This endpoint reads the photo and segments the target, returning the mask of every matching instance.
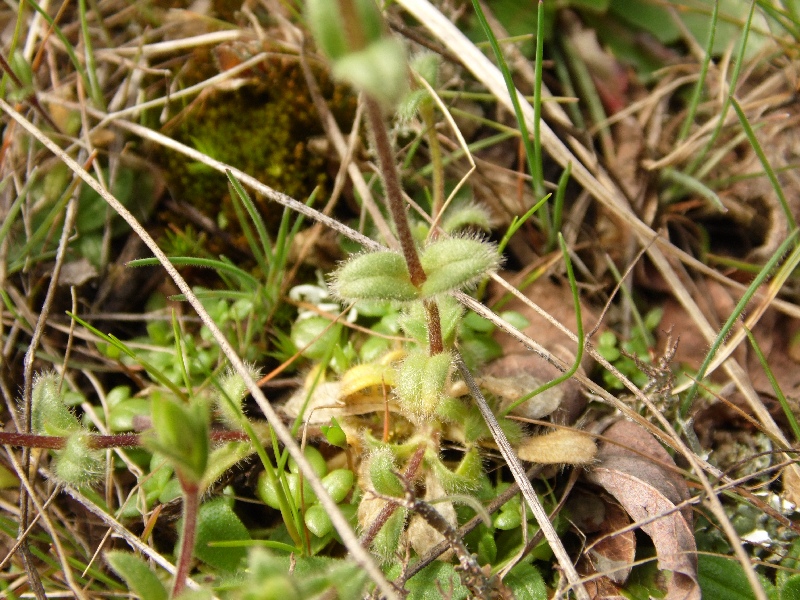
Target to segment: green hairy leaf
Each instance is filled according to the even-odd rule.
[[[345,262],[334,275],[331,287],[336,295],[347,301],[364,300],[394,300],[406,302],[418,299],[419,291],[411,282],[406,264],[402,256],[394,252],[384,251],[358,255]]]

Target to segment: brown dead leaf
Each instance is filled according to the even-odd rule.
[[[615,533],[628,527],[631,522],[627,513],[615,502],[604,496],[578,492],[570,499],[569,506],[572,522],[586,537],[586,549],[583,554],[579,565],[581,574],[592,579],[594,589],[590,591],[593,597],[606,599],[621,596],[617,585],[623,585],[629,576],[635,558],[636,544],[635,532],[631,530]]]
[[[631,529],[618,534],[613,533],[630,525],[630,519],[627,513],[616,503],[607,502],[601,533],[593,538],[594,542],[589,544],[586,554],[595,571],[603,574],[615,584],[624,584],[630,574],[635,556],[636,546],[635,534]]]
[[[686,508],[682,511],[675,511],[675,505],[689,497],[686,482],[668,467],[675,463],[653,436],[639,426],[627,421],[620,421],[610,427],[604,434],[609,441],[603,443],[598,453],[598,465],[586,474],[588,480],[602,487],[616,498],[634,521],[645,522],[640,528],[652,538],[657,554],[659,568],[673,573],[668,582],[665,599],[670,600],[699,600],[701,594],[697,579],[696,546],[691,525],[691,512]]]

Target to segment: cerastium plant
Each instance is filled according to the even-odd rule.
[[[494,245],[480,239],[467,237],[439,238],[432,232],[432,241],[419,249],[412,234],[385,120],[384,113],[397,105],[405,93],[408,67],[402,42],[385,33],[381,14],[372,0],[312,0],[307,3],[309,23],[321,48],[333,62],[333,73],[364,93],[368,118],[386,194],[386,200],[397,232],[401,253],[389,250],[356,255],[341,265],[332,278],[332,289],[343,301],[390,300],[409,305],[420,302],[425,311],[427,328],[427,348],[413,351],[406,357],[400,370],[396,389],[403,411],[416,422],[432,419],[441,399],[452,363],[452,355],[443,338],[440,314],[437,298],[476,283],[498,268],[500,260]]]
[[[320,46],[332,61],[334,74],[361,91],[397,240],[385,240],[394,249],[373,250],[378,244],[366,239],[363,244],[374,251],[354,255],[331,276],[331,290],[345,302],[389,301],[402,308],[401,326],[413,343],[385,355],[399,357],[388,369],[373,368],[372,387],[393,387],[400,413],[415,426],[403,443],[391,444],[362,432],[361,441],[365,451],[358,477],[372,495],[352,492],[354,472],[340,468],[326,474],[324,458],[316,471],[255,383],[255,379],[172,264],[127,210],[66,154],[0,99],[0,107],[53,152],[128,221],[163,265],[201,318],[238,375],[224,375],[215,399],[186,372],[179,332],[175,327],[176,355],[185,391],[165,377],[155,377],[167,388],[153,393],[148,402],[153,429],[147,434],[96,435],[86,430],[58,396],[55,375],[40,375],[35,392],[53,403],[34,406],[33,434],[49,437],[55,452],[55,473],[72,489],[90,481],[74,477],[104,473],[102,448],[140,445],[152,451],[151,482],[140,482],[145,496],[157,486],[157,464],[166,463],[177,476],[183,501],[184,527],[172,594],[179,595],[189,580],[195,524],[202,525],[200,499],[215,468],[215,443],[227,440],[254,445],[267,475],[259,480],[259,494],[266,504],[282,512],[288,537],[273,547],[307,557],[337,536],[387,597],[394,597],[396,592],[363,549],[345,520],[344,507],[356,509],[364,531],[360,541],[384,557],[393,557],[409,511],[415,513],[451,545],[473,580],[464,584],[483,590],[494,583],[483,579],[455,533],[456,517],[453,497],[462,494],[461,503],[477,502],[463,493],[477,493],[481,486],[495,493],[483,468],[477,440],[494,437],[577,595],[584,593],[573,567],[503,432],[520,433],[519,425],[494,416],[465,366],[457,346],[457,336],[468,328],[464,310],[451,296],[476,284],[496,270],[501,262],[496,246],[471,234],[454,234],[441,214],[433,214],[425,242],[416,237],[408,217],[386,120],[406,93],[409,69],[402,42],[388,35],[374,0],[312,0],[306,13]],[[166,587],[158,580],[139,575],[147,565],[127,553],[110,554],[107,561],[130,586],[137,580],[150,590],[141,597],[166,598]],[[250,391],[273,429],[258,437],[241,410],[246,390]],[[464,448],[463,460],[452,470],[438,457],[445,434]],[[457,368],[481,411],[455,397],[450,382]],[[250,563],[251,573],[261,572],[266,580],[275,575],[270,559],[253,553]],[[212,501],[224,520],[234,528],[244,526],[223,503]],[[414,498],[416,482],[424,483],[426,498]],[[268,456],[261,438],[273,443],[273,457]],[[229,429],[217,430],[212,425],[215,415]],[[294,467],[277,445],[279,440],[294,460]],[[233,178],[254,187],[239,171]],[[448,495],[449,501],[428,505]],[[342,389],[349,383],[344,373]],[[118,342],[106,335],[106,343]]]
[[[446,387],[454,366],[458,368],[539,524],[579,598],[587,597],[572,564],[498,422],[453,344],[455,327],[443,332],[442,322],[458,321],[462,314],[461,307],[450,301],[449,295],[479,282],[498,268],[501,259],[492,244],[474,237],[442,237],[434,224],[426,244],[419,249],[412,234],[384,115],[398,104],[406,88],[408,67],[402,43],[386,33],[382,18],[373,0],[308,0],[307,6],[308,21],[319,45],[332,62],[334,75],[348,82],[363,95],[388,207],[394,222],[401,252],[379,251],[356,255],[341,265],[332,278],[332,289],[342,299],[349,302],[364,300],[390,300],[405,304],[412,315],[415,304],[424,308],[427,344],[409,350],[397,372],[394,390],[402,413],[420,426],[439,420],[454,420],[459,409],[447,402]],[[395,471],[385,452],[377,451],[367,461],[375,491],[380,495],[398,495],[398,484],[380,485],[387,470]],[[414,475],[414,459],[422,453],[436,466],[435,428],[428,428],[429,446],[423,441],[407,467],[406,477]],[[384,506],[380,513],[371,515],[377,525],[369,530],[370,535],[390,518],[391,506]],[[436,491],[435,466],[425,478],[427,492]],[[439,308],[445,297],[449,313],[444,320]],[[432,223],[438,223],[441,215],[433,215]],[[367,512],[362,501],[361,514]]]

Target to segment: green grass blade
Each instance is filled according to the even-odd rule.
[[[709,139],[697,156],[690,164],[686,171],[688,173],[695,174],[700,166],[704,161],[707,154],[718,138],[723,128],[728,109],[730,106],[730,98],[734,96],[742,66],[744,62],[747,45],[752,25],[752,19],[754,14],[755,2],[752,2],[750,8],[749,12],[742,32],[736,58],[731,74],[731,78],[727,97],[724,100],[716,126]]]
[[[263,444],[257,435],[250,421],[241,411],[238,404],[226,393],[223,387],[212,373],[207,374],[220,394],[222,399],[227,403],[232,411],[238,415],[240,425],[251,441],[261,461],[271,485],[276,490],[280,512],[288,533],[292,540],[296,545],[293,551],[302,548],[302,540],[297,528],[297,511],[292,509],[283,485],[278,485],[278,476],[276,468],[272,463]],[[275,443],[275,436],[270,426],[269,430],[271,439]]]
[[[521,108],[517,92],[510,71],[498,42],[488,23],[478,0],[473,0],[473,6],[477,17],[491,46],[504,80],[514,108],[515,115],[521,135],[532,180],[534,194],[541,198],[545,193],[540,140],[532,142]],[[541,98],[539,93],[534,99],[534,114],[541,116]],[[537,27],[540,33],[543,27],[542,10],[543,3],[539,2],[539,19]],[[548,214],[542,221],[543,226],[549,234],[551,227]],[[539,133],[538,118],[534,123],[534,134]],[[537,40],[537,53],[541,42]],[[546,205],[542,205],[543,210],[546,210]]]
[[[179,398],[185,401],[189,401],[187,395],[177,386],[159,369],[140,357],[123,342],[113,335],[103,333],[70,311],[67,311],[67,315],[85,328],[135,361],[141,366],[157,381],[166,387]]]
[[[713,204],[716,209],[723,213],[727,213],[728,209],[724,205],[718,195],[714,191],[692,176],[669,167],[667,167],[661,170],[661,177],[665,180],[678,184],[682,188],[689,190],[706,199]]]
[[[780,387],[778,382],[763,353],[757,341],[751,331],[745,327],[744,330],[769,381],[783,410],[785,415],[794,435],[796,441],[800,443],[800,427],[788,402]]]
[[[571,176],[572,164],[570,160],[567,164],[559,180],[554,204],[553,219],[553,226],[554,230],[560,232],[562,225],[562,221],[563,209],[567,185]]]
[[[62,43],[72,63],[83,82],[85,89],[92,90],[92,86],[86,72],[78,58],[70,41],[64,34],[60,27],[55,24],[52,17],[33,0],[29,0],[29,3],[50,26],[55,34]]]
[[[193,394],[193,387],[190,381],[183,352],[182,341],[182,335],[175,310],[173,307],[172,314],[172,324],[176,356],[176,360],[189,397],[192,398]]]
[[[543,204],[549,200],[551,194],[547,194],[521,217],[514,216],[506,232],[498,245],[498,253],[502,254],[505,248],[513,236],[536,212]]]
[[[708,368],[718,350],[751,299],[761,285],[771,274],[785,253],[796,243],[799,230],[795,229],[780,246],[751,283],[721,329],[696,375],[694,382],[681,402],[679,413],[682,419],[686,418],[698,391],[699,384],[704,378]],[[799,248],[795,248],[794,254],[798,252]]]
[[[695,118],[705,85],[712,54],[716,33],[719,11],[719,0],[715,0],[709,26],[709,33],[705,53],[698,80],[693,91],[687,110],[687,114],[677,138],[678,142],[683,141],[687,136]]]
[[[97,67],[86,12],[86,0],[79,0],[79,16],[85,51],[84,51],[87,67],[87,74],[90,85],[89,92],[92,99],[97,108],[101,109],[105,109],[105,103],[100,85],[97,78]],[[97,19],[101,18],[101,14],[97,13]]]
[[[647,346],[651,347],[655,344],[655,340],[652,334],[646,326],[643,318],[635,303],[630,290],[627,286],[623,285],[622,275],[610,257],[606,253],[606,263],[619,288],[620,291],[631,308],[631,313],[637,326],[641,332]]]
[[[28,179],[23,187],[9,208],[3,219],[2,225],[0,225],[0,244],[2,244],[15,221],[21,209],[24,200],[30,187],[35,179],[35,176]],[[6,178],[3,183],[3,187],[10,184],[10,179]]]
[[[778,180],[775,172],[771,166],[747,118],[738,102],[731,96],[729,96],[731,103],[735,110],[744,130],[766,173],[780,201],[783,211],[791,230],[797,230],[797,225],[794,216]]]
[[[268,272],[270,262],[264,252],[263,245],[258,242],[255,237],[250,222],[245,213],[245,210],[240,202],[233,201],[232,203],[238,221],[252,254],[265,277]],[[235,190],[229,185],[232,199],[235,194]]]
[[[254,203],[244,188],[234,176],[230,170],[226,170],[226,174],[238,197],[247,211],[255,227],[261,242],[261,246],[264,256],[268,262],[273,261],[273,246],[262,219]]]
[[[241,280],[242,284],[246,285],[254,290],[258,287],[259,283],[257,279],[245,271],[227,262],[220,260],[186,256],[180,256],[178,257],[169,257],[170,262],[176,266],[191,266],[201,268],[209,268],[217,271],[221,274],[225,273]],[[145,258],[143,259],[134,259],[126,264],[130,267],[157,266],[160,264],[156,258]]]

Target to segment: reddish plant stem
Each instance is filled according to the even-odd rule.
[[[377,101],[367,95],[365,101],[366,111],[372,132],[386,194],[386,200],[396,228],[402,252],[406,262],[412,284],[419,288],[427,279],[418,254],[411,230],[392,148],[381,108]],[[437,303],[433,300],[424,300],[427,317],[430,356],[443,352],[441,325]]]
[[[443,338],[441,328],[441,321],[437,303],[430,299],[423,302],[426,312],[428,328],[429,354],[431,356],[444,352]]]
[[[372,543],[379,532],[384,525],[400,505],[392,502],[387,502],[378,514],[376,518],[362,536],[360,542],[363,546],[368,548]],[[409,461],[403,474],[405,480],[410,481],[415,477],[423,459],[426,448],[426,444],[421,444]]]
[[[58,450],[64,448],[67,438],[63,436],[53,436],[21,433],[17,432],[0,432],[0,445],[31,448],[50,449]],[[98,434],[89,436],[89,448],[94,449],[102,449],[132,447],[137,447],[141,445],[141,435],[134,433],[122,433],[124,434],[102,435]],[[249,437],[244,432],[224,430],[210,431],[211,442],[248,441]]]
[[[427,280],[419,258],[411,231],[394,158],[394,155],[381,108],[376,100],[368,96],[365,101],[366,111],[372,132],[386,194],[387,204],[395,224],[402,252],[408,267],[411,283],[419,287]]]
[[[172,598],[177,597],[184,589],[186,580],[190,572],[196,535],[196,530],[199,501],[199,485],[193,481],[189,481],[179,473],[180,482],[183,492],[183,527],[180,546],[179,559],[177,565],[175,579],[172,592]]]

